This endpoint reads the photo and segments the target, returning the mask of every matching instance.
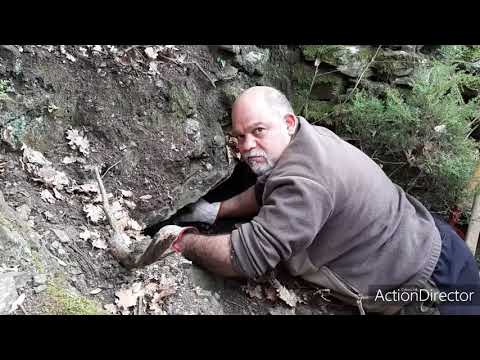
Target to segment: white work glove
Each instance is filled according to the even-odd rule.
[[[178,252],[182,252],[184,248],[182,241],[184,234],[189,233],[200,233],[195,227],[182,227],[174,225],[166,225],[159,230],[153,237],[153,239],[145,251],[138,258],[136,265],[137,267],[149,265],[161,259],[168,254],[165,254],[168,250]]]
[[[219,202],[210,203],[200,198],[196,203],[188,206],[186,213],[181,215],[176,219],[180,222],[199,222],[206,223],[212,225],[216,221],[219,211],[221,203]]]

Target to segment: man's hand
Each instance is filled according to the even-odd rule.
[[[176,219],[181,222],[199,222],[206,223],[212,225],[216,221],[219,211],[221,203],[219,202],[210,203],[202,199],[201,199],[188,207],[188,211],[184,214],[181,215]]]
[[[188,233],[198,233],[197,229],[193,227],[182,227],[174,225],[168,225],[163,227],[154,235],[153,239],[147,248],[136,261],[136,266],[140,267],[149,265],[161,259],[164,255],[170,249],[177,252],[182,252],[184,248],[183,239],[184,235]]]

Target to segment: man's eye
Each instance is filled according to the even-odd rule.
[[[264,129],[262,128],[257,128],[254,130],[254,134],[258,134],[262,133]]]

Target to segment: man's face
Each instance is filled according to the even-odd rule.
[[[259,176],[270,172],[273,168],[290,141],[291,136],[288,129],[289,125],[286,119],[288,115],[283,116],[278,112],[271,109],[262,101],[251,101],[247,102],[241,102],[235,105],[232,114],[232,133],[236,138],[238,142],[238,148],[243,160],[247,163],[255,174]]]

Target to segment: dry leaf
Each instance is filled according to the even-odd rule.
[[[53,188],[53,192],[55,197],[59,200],[64,200],[64,198],[59,191],[55,188]]]
[[[132,219],[128,219],[127,224],[127,228],[130,229],[135,230],[133,231],[138,231],[142,230],[142,228],[138,223],[138,222]]]
[[[63,189],[63,187],[69,184],[69,180],[66,174],[63,172],[55,170],[53,167],[48,166],[44,166],[40,168],[32,169],[33,174],[39,178],[33,180],[41,181],[42,183]]]
[[[128,198],[133,196],[133,192],[132,191],[124,190],[120,190],[122,195],[124,198]]]
[[[54,204],[56,200],[55,199],[53,195],[51,194],[49,190],[45,189],[41,192],[41,198],[45,201],[49,203]]]
[[[86,230],[79,234],[79,236],[80,238],[86,241],[92,238],[99,238],[100,236],[96,231],[92,231]]]
[[[70,164],[77,162],[85,162],[85,160],[77,157],[64,157],[62,161],[62,163],[67,164],[67,165]]]
[[[62,243],[68,243],[70,242],[70,238],[68,236],[63,230],[57,229],[52,229],[52,230],[58,238]]]
[[[67,133],[66,138],[71,141],[68,143],[72,149],[78,149],[83,155],[88,156],[90,151],[89,147],[90,147],[89,141],[83,136],[83,133],[76,129],[71,129],[73,130],[67,130],[66,133]]]
[[[103,203],[103,197],[102,199],[101,194],[99,194],[93,199],[93,203]],[[113,198],[113,194],[112,193],[108,193],[106,194],[107,200],[108,200],[112,198]]]
[[[103,239],[99,238],[92,241],[92,245],[95,249],[96,248],[104,250],[107,249],[108,245]]]
[[[21,149],[23,150],[23,158],[24,162],[26,162],[43,166],[50,165],[51,165],[51,162],[46,159],[45,158],[42,153],[41,153],[30,148],[26,145],[24,144]]]
[[[101,292],[102,291],[104,290],[100,288],[96,288],[96,289],[90,291],[89,294],[94,295],[95,295]]]
[[[288,305],[294,308],[299,300],[295,293],[294,292],[287,289],[277,281],[275,281],[275,285],[279,298],[285,302]]]
[[[146,47],[144,51],[145,53],[150,59],[155,60],[157,58],[159,49],[156,50],[152,48],[154,47]]]
[[[148,200],[152,198],[154,196],[150,195],[144,195],[139,198],[142,200]]]
[[[94,183],[87,183],[79,186],[74,186],[70,189],[73,191],[76,191],[82,193],[97,193],[101,192],[99,190],[98,184]]]
[[[121,309],[128,309],[128,308],[136,305],[137,301],[138,295],[134,294],[132,290],[133,289],[122,289],[114,293],[119,298],[116,301],[117,306]]]
[[[136,204],[134,202],[126,200],[124,200],[124,203],[127,207],[128,208],[131,210],[134,210],[136,208]]]
[[[114,304],[111,303],[109,304],[104,305],[104,309],[108,311],[108,312],[112,314],[116,314],[118,311],[117,306]]]
[[[102,208],[98,206],[91,204],[86,204],[82,210],[86,213],[86,217],[90,219],[92,222],[96,223],[105,218],[105,215]]]

